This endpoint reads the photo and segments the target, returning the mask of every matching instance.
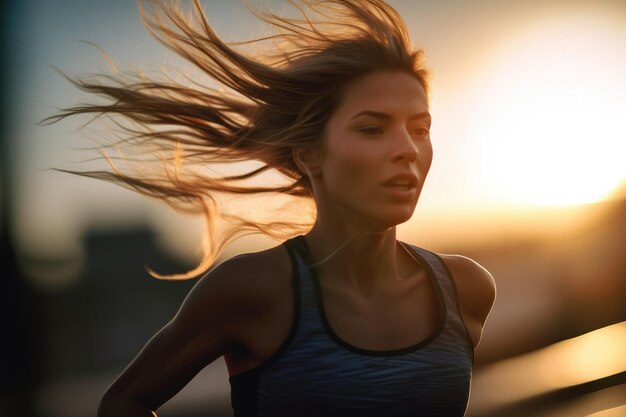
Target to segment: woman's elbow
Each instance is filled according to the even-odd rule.
[[[137,401],[126,398],[122,395],[108,389],[104,394],[99,403],[97,417],[157,417],[156,413],[149,408],[148,406]]]

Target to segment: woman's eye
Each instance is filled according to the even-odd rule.
[[[425,127],[419,127],[412,130],[413,134],[419,136],[425,136],[429,134],[430,132],[431,131],[427,128]]]
[[[378,135],[383,133],[383,131],[380,127],[372,126],[371,127],[367,127],[360,130],[361,132],[366,134],[369,135]]]

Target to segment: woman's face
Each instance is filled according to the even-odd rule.
[[[357,223],[372,230],[381,230],[405,222],[412,216],[432,161],[432,148],[430,138],[431,119],[426,94],[423,88],[414,76],[403,71],[373,73],[356,80],[347,90],[337,109],[326,126],[325,148],[321,160],[316,197],[319,213],[330,210],[329,214]]]

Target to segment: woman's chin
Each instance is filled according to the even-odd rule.
[[[410,209],[408,206],[405,210],[402,211],[398,210],[392,213],[388,213],[388,214],[384,216],[380,215],[383,213],[377,213],[377,215],[372,216],[368,222],[369,229],[373,231],[377,231],[382,232],[388,229],[396,226],[403,223],[407,222],[412,216],[414,212],[414,208]]]

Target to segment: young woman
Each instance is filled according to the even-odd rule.
[[[207,23],[200,5],[194,1],[194,18],[186,21],[179,10],[164,6],[143,13],[147,26],[160,40],[224,86],[227,90],[140,78],[74,79],[79,88],[113,99],[109,104],[73,107],[56,117],[92,112],[122,117],[128,137],[120,143],[134,154],[171,152],[172,159],[157,158],[163,171],[143,169],[146,157],[133,172],[112,163],[113,171],[81,174],[115,181],[183,209],[204,213],[207,219],[207,245],[203,262],[189,276],[197,275],[213,263],[225,243],[243,231],[254,229],[273,236],[292,237],[274,248],[233,257],[217,266],[199,280],[174,318],[157,333],[105,393],[99,408],[99,416],[150,416],[209,363],[224,356],[230,375],[234,416],[463,416],[467,404],[474,351],[496,294],[493,279],[485,269],[465,256],[440,255],[397,240],[395,227],[412,216],[432,161],[427,75],[421,50],[411,50],[402,17],[380,0],[299,1],[304,18],[289,18],[256,11],[258,16],[281,31],[254,44],[260,52],[264,40],[275,41],[276,47],[252,58],[220,40]],[[236,212],[218,196],[256,194],[285,195],[314,202],[314,223],[285,221],[256,222],[244,211]],[[209,175],[206,169],[211,163],[254,161],[261,164],[249,172],[233,175]],[[283,184],[258,186],[248,181],[268,170],[281,172]]]

